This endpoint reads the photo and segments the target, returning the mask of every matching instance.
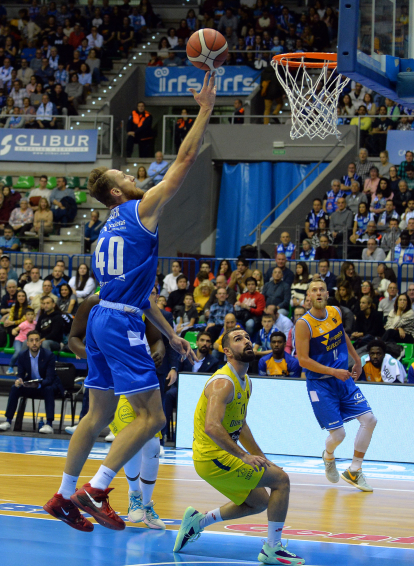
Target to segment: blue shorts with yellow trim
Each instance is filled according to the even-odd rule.
[[[241,505],[246,499],[252,490],[256,488],[265,471],[263,467],[260,471],[256,471],[253,467],[244,463],[242,460],[227,453],[222,451],[217,453],[217,458],[205,461],[198,461],[194,460],[194,466],[198,475],[218,491],[237,505]]]
[[[307,389],[314,413],[317,420],[322,429],[331,430],[342,427],[344,423],[372,410],[368,402],[359,388],[351,378],[344,382],[334,377],[323,379],[307,379]]]

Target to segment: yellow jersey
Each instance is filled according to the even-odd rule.
[[[204,392],[207,386],[214,380],[219,378],[223,378],[232,382],[234,386],[234,393],[232,402],[227,405],[222,425],[232,438],[234,442],[238,441],[245,417],[249,400],[251,395],[251,383],[250,379],[246,374],[243,381],[238,377],[230,364],[226,364],[211,376],[206,383],[197,405],[195,412],[194,419],[193,460],[198,461],[204,461],[219,458],[220,453],[224,455],[228,453],[222,449],[205,433],[205,419],[208,400]]]
[[[369,361],[363,366],[363,370],[365,374],[366,381],[373,382],[382,382],[381,369],[382,368],[377,368]]]

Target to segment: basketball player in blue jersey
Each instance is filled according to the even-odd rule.
[[[377,421],[366,399],[355,383],[362,371],[361,361],[343,327],[341,312],[337,307],[327,306],[328,294],[326,285],[322,280],[310,283],[308,294],[313,307],[296,322],[296,343],[298,360],[306,375],[308,393],[314,413],[321,427],[329,432],[326,442],[326,447],[322,454],[327,479],[333,483],[339,482],[339,475],[336,467],[334,451],[345,438],[344,423],[355,418],[359,421],[360,425],[355,441],[353,459],[350,467],[340,475],[344,480],[365,492],[372,492],[373,488],[368,485],[361,468],[364,457],[369,445]],[[351,372],[348,371],[348,353],[355,362]]]
[[[93,524],[82,516],[79,509],[89,513],[103,526],[116,530],[123,530],[126,524],[112,509],[108,500],[109,484],[118,472],[166,423],[154,364],[145,347],[143,314],[162,332],[168,337],[172,348],[193,361],[195,357],[188,343],[176,335],[155,304],[149,298],[155,281],[158,257],[158,221],[164,207],[177,192],[198,155],[206,128],[214,106],[216,91],[214,74],[206,73],[202,90],[198,94],[194,89],[190,89],[200,108],[197,119],[181,145],[176,159],[162,181],[144,195],[136,186],[134,177],[117,170],[95,169],[90,174],[88,185],[91,195],[107,206],[111,213],[99,236],[94,256],[93,269],[100,286],[100,303],[92,309],[88,319],[86,345],[89,373],[84,385],[90,389],[90,406],[88,414],[81,420],[71,440],[61,486],[46,506],[53,516],[60,518],[76,530],[93,531]],[[75,493],[77,480],[100,431],[112,421],[120,395],[125,395],[138,416],[117,435],[106,458],[93,478]]]

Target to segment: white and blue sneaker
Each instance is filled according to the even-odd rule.
[[[6,375],[14,375],[15,373],[15,371],[13,367],[8,367],[7,372],[6,370]]]
[[[159,517],[157,513],[153,510],[154,502],[150,501],[148,504],[143,506],[145,514],[143,521],[149,528],[156,529],[166,529],[166,525],[164,523]]]
[[[141,491],[138,490],[134,491],[128,491],[129,499],[128,516],[128,520],[133,523],[139,523],[143,521],[145,514],[145,510],[142,501],[142,495]]]
[[[205,516],[204,514],[197,511],[191,506],[186,509],[183,517],[180,528],[177,535],[174,547],[173,552],[178,553],[183,549],[188,542],[193,542],[199,538],[204,529],[200,527],[200,522]]]
[[[305,560],[290,552],[285,549],[287,549],[288,541],[284,547],[280,541],[275,547],[270,547],[267,542],[265,542],[261,551],[257,559],[264,564],[279,564],[295,566],[298,565],[305,565]]]

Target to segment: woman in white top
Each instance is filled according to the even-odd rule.
[[[171,27],[168,31],[168,35],[167,39],[169,44],[172,49],[177,46],[178,42],[178,37],[176,36],[176,32],[175,28]]]
[[[85,264],[80,264],[77,270],[76,276],[74,276],[69,280],[69,284],[72,289],[78,300],[86,298],[94,292],[96,285],[94,279],[90,276],[90,272],[89,267]]]
[[[163,283],[163,288],[160,294],[168,299],[169,294],[173,291],[178,290],[176,279],[181,273],[181,264],[177,261],[173,261],[171,266],[172,272],[165,276]]]
[[[307,291],[312,280],[312,276],[309,274],[308,267],[306,262],[301,261],[296,264],[296,272],[294,280],[291,287],[291,306],[294,307],[302,305],[304,300],[306,297]]]

